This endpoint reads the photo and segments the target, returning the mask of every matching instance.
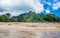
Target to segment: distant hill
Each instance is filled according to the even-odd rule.
[[[9,13],[3,14],[5,15],[0,15],[0,22],[60,22],[60,17],[58,17],[54,14],[48,14],[38,13],[30,11],[28,13],[20,14],[21,15],[11,17],[11,14]]]
[[[14,17],[12,18],[18,18],[16,19],[20,22],[60,22],[60,18],[58,17],[54,14],[46,14],[40,13],[40,14],[30,11],[29,12],[29,13],[22,14]]]
[[[23,14],[25,15],[21,15],[25,20],[27,22],[44,22],[45,20],[37,14],[34,12],[29,11],[31,12],[27,13]]]

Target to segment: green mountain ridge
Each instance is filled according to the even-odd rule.
[[[58,17],[54,14],[46,14],[40,13],[40,14],[35,12],[29,11],[28,13],[20,14],[21,15],[11,17],[11,14],[9,13],[3,14],[5,15],[0,15],[0,22],[60,22],[60,17]]]
[[[23,15],[18,16],[19,20],[20,21],[18,22],[25,20],[23,21],[26,22],[60,22],[59,18],[60,20],[59,16],[58,18],[55,14],[41,14],[43,13],[39,14],[31,11],[28,12],[30,13],[21,14]],[[23,20],[21,20],[19,19],[23,19]]]

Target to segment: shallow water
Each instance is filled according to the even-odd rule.
[[[22,31],[10,30],[0,30],[0,38],[60,38],[60,32],[39,32],[35,31],[37,32],[29,31]]]

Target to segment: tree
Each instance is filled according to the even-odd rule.
[[[58,22],[58,17],[54,14],[46,14],[45,18],[44,19],[49,22]]]
[[[25,17],[20,17],[16,19],[18,20],[16,21],[21,22],[26,22],[24,18]]]
[[[16,21],[17,18],[12,18],[12,16],[9,20],[11,21],[9,22],[17,22],[17,19]]]
[[[11,15],[10,13],[7,13],[4,15],[7,21],[9,22],[10,20],[9,19]]]
[[[10,18],[11,14],[9,13],[7,13],[5,14],[7,18]]]
[[[0,16],[0,22],[6,22],[8,20],[4,19],[6,18],[1,15]]]

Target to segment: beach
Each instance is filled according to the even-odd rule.
[[[1,23],[0,21],[0,38],[60,38],[60,23],[46,23],[48,22],[44,23],[31,23],[19,22],[7,22],[9,23],[5,22],[7,23]]]

